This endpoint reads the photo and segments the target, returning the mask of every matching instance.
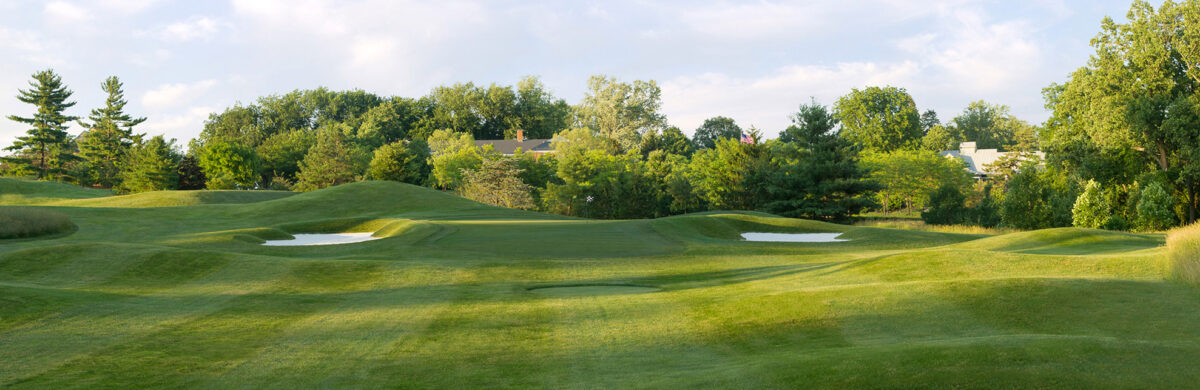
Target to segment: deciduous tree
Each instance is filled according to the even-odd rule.
[[[903,88],[889,87],[868,87],[862,90],[852,89],[851,93],[838,99],[834,106],[835,117],[842,123],[841,136],[866,151],[879,152],[888,152],[903,149],[913,149],[917,147],[923,134],[920,114],[912,98]]]
[[[740,139],[742,134],[742,130],[733,119],[722,116],[719,116],[707,119],[696,129],[693,135],[693,142],[697,148],[704,149],[710,149],[715,147],[716,142],[722,139]]]

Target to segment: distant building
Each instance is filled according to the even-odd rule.
[[[531,153],[536,157],[555,152],[551,145],[551,139],[525,139],[523,130],[517,130],[516,138],[508,140],[475,140],[476,146],[481,148],[487,145],[491,145],[494,151],[505,156],[511,156],[515,155],[516,150],[520,149],[526,153]]]
[[[987,171],[987,167],[991,165],[1004,156],[1018,152],[999,152],[998,149],[976,149],[976,142],[961,142],[959,150],[945,151],[940,152],[940,155],[949,158],[953,157],[963,160],[966,164],[966,169],[979,180],[998,173]],[[1043,152],[1038,151],[1031,153],[1041,158],[1045,157]]]

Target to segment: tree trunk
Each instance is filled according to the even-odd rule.
[[[1189,177],[1186,181],[1185,185],[1187,186],[1187,198],[1188,206],[1187,204],[1188,211],[1187,224],[1193,224],[1196,220],[1196,197],[1197,193],[1193,179]]]

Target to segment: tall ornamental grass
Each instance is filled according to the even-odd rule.
[[[49,210],[25,207],[0,206],[0,239],[19,238],[26,238],[61,233],[72,230],[75,226],[66,215]]]
[[[1200,286],[1200,222],[1171,230],[1168,234],[1167,240],[1168,254],[1172,272],[1174,277],[1193,285]]]

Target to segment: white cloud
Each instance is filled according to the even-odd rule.
[[[0,48],[6,48],[30,52],[38,52],[43,50],[42,39],[36,34],[31,32],[25,31],[10,30],[0,26]]]
[[[155,109],[159,109],[173,107],[185,104],[190,101],[201,95],[218,84],[217,80],[211,79],[189,83],[164,84],[153,90],[148,91],[144,93],[141,100],[142,104],[148,108]]]
[[[44,12],[53,22],[68,23],[72,23],[83,22],[92,19],[92,14],[86,9],[77,5],[63,1],[53,1],[44,5]]]
[[[291,60],[321,63],[323,67],[336,69],[341,82],[356,87],[410,87],[415,84],[424,84],[445,76],[448,62],[461,60],[462,54],[480,47],[491,49],[485,42],[498,36],[496,31],[489,29],[494,17],[501,17],[487,12],[482,4],[466,1],[431,2],[370,0],[358,2],[308,0],[300,3],[274,0],[233,0],[233,7],[243,33],[241,38]]]
[[[927,58],[930,65],[944,71],[950,83],[967,87],[979,92],[988,92],[1009,87],[1041,67],[1041,49],[1035,37],[1030,34],[1034,30],[1029,22],[1018,20],[989,23],[981,12],[967,9],[949,11],[948,20],[953,21],[945,28],[946,32],[938,35],[919,35],[899,41],[898,47],[914,55]]]
[[[64,51],[57,41],[50,40],[34,32],[15,30],[0,27],[0,49],[10,49],[13,57],[39,67],[46,66],[61,66],[67,62],[63,57]]]
[[[677,77],[663,83],[663,110],[673,123],[689,134],[707,118],[719,115],[732,116],[743,127],[756,126],[770,136],[789,125],[788,116],[801,104],[809,102],[810,97],[815,97],[822,104],[828,105],[852,88],[861,88],[868,85],[910,85],[921,69],[913,61],[883,64],[866,62],[842,63],[832,66],[791,66],[780,68],[771,74],[755,78],[739,78],[717,73],[710,73],[692,77]]]
[[[131,54],[129,62],[132,64],[142,67],[157,67],[171,58],[171,51],[164,49],[156,49],[148,53],[143,53]]]
[[[188,140],[198,135],[203,128],[203,123],[208,118],[210,113],[217,112],[215,108],[207,106],[196,106],[175,114],[168,114],[150,115],[148,121],[140,128],[148,130],[152,134],[164,134],[168,139],[175,138],[181,142],[181,146],[185,147]]]
[[[799,5],[766,2],[730,4],[724,3],[709,6],[687,7],[679,17],[692,30],[706,36],[737,39],[756,38],[782,34],[799,30],[811,31],[823,28],[831,20],[823,17],[826,12],[819,9],[819,5],[812,3]]]
[[[215,20],[205,17],[194,17],[186,21],[177,22],[166,26],[159,31],[157,35],[160,39],[178,42],[189,41],[199,39],[207,40],[214,36],[219,30],[220,24]]]
[[[159,2],[159,0],[100,0],[97,4],[103,7],[125,13],[137,13],[143,11]]]

